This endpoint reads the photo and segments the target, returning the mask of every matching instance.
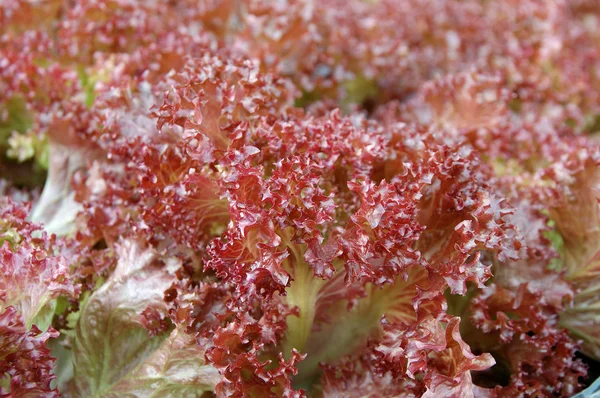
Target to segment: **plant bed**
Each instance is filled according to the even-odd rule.
[[[0,397],[596,397],[600,378],[600,4],[595,0],[562,1],[228,0],[85,0],[3,0],[0,11]]]

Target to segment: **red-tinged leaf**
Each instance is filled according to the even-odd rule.
[[[29,190],[22,187],[15,186],[14,181],[8,180],[0,177],[0,192],[2,196],[18,203],[30,203],[38,199],[40,193],[38,189]]]
[[[462,384],[461,378],[468,374],[472,370],[482,371],[495,364],[490,354],[483,354],[479,356],[472,354],[470,349],[460,336],[459,327],[460,319],[456,317],[441,321],[429,316],[416,326],[406,327],[392,324],[384,325],[384,334],[379,343],[374,349],[383,356],[384,360],[390,363],[403,364],[401,369],[409,378],[415,378],[417,374],[423,374],[425,384],[431,393],[440,392],[447,388],[452,389]],[[467,392],[472,386],[468,382],[464,387]]]
[[[138,188],[142,201],[139,206],[141,215],[147,226],[169,235],[177,242],[199,250],[204,248],[208,240],[225,229],[229,220],[228,201],[221,198],[221,192],[217,180],[218,176],[208,170],[203,162],[197,161],[185,153],[181,145],[172,144],[165,147],[158,148],[150,146],[145,147],[142,153],[133,155],[142,158],[129,163],[126,170],[136,176],[138,181]],[[160,196],[160,201],[156,200]]]
[[[558,310],[562,309],[569,306],[575,296],[572,284],[567,281],[562,273],[554,270],[548,269],[548,262],[520,260],[520,261],[503,264],[496,267],[494,278],[494,283],[508,290],[515,292],[519,290],[521,286],[527,284],[530,291],[541,295],[546,303]]]
[[[172,325],[168,316],[161,310],[151,306],[149,306],[140,314],[140,318],[139,320],[143,327],[148,330],[148,335],[150,338],[162,335],[170,330]]]
[[[56,240],[42,232],[41,226],[27,221],[27,217],[30,211],[31,206],[23,202],[18,202],[7,196],[0,199],[0,241],[9,243],[12,248],[15,248],[25,241],[33,242],[49,251],[56,243]],[[34,237],[36,235],[41,235],[36,241]]]
[[[568,279],[576,282],[580,280],[586,281],[600,275],[599,263],[596,257],[600,249],[596,237],[600,236],[600,174],[598,166],[600,165],[600,154],[595,147],[584,149],[574,145],[571,153],[564,157],[563,161],[552,166],[548,172],[556,184],[553,194],[555,202],[551,204],[550,216],[556,223],[557,230],[563,239],[565,251],[565,263]]]
[[[2,220],[0,224],[0,239],[3,243],[0,249],[0,309],[4,310],[10,305],[20,312],[27,327],[36,324],[42,329],[46,329],[50,323],[54,312],[55,299],[61,296],[75,298],[78,294],[80,289],[73,281],[67,261],[62,252],[65,248],[64,243],[53,235],[49,236],[39,225],[26,221],[28,207],[5,199],[2,203]]]
[[[12,251],[7,241],[0,249],[0,288],[2,292],[0,296],[2,309],[12,306],[22,314],[25,323],[28,327],[39,322],[41,327],[46,328],[54,312],[52,300],[62,295],[74,298],[78,292],[78,288],[74,286],[70,278],[69,269],[64,258],[26,244],[21,245],[17,250]]]
[[[262,169],[241,164],[235,165],[223,182],[226,197],[229,201],[229,212],[232,222],[222,237],[214,240],[208,249],[208,253],[211,257],[207,263],[207,267],[214,269],[219,276],[249,281],[260,288],[272,290],[282,290],[294,275],[296,267],[301,268],[307,258],[315,263],[313,272],[332,275],[331,262],[336,253],[334,241],[329,242],[329,246],[323,246],[323,235],[332,219],[334,204],[320,185],[320,168],[305,158],[294,157],[276,164],[271,176],[264,178]],[[333,253],[324,256],[325,247]],[[306,256],[306,245],[311,248]],[[253,153],[242,156],[253,157]]]
[[[546,208],[540,187],[529,187],[515,186],[516,182],[511,179],[503,182],[509,192],[508,201],[515,211],[506,217],[509,223],[515,226],[515,237],[522,245],[519,254],[520,259],[516,261],[511,260],[498,263],[494,270],[494,284],[515,292],[519,290],[522,285],[527,284],[529,291],[540,293],[547,304],[559,310],[573,300],[575,294],[572,284],[566,280],[561,265],[563,261],[559,252],[560,247],[554,247],[557,233],[547,214]]]
[[[155,33],[175,28],[173,22],[169,23],[169,15],[171,11],[167,5],[159,1],[151,1],[143,4],[132,1],[100,0],[91,2],[78,1],[70,7],[66,7],[65,14],[58,25],[56,33],[58,44],[59,55],[67,60],[76,61],[84,65],[92,62],[95,54],[104,52],[109,53],[130,52],[139,46],[151,43],[155,38]]]
[[[433,380],[428,388],[422,396],[424,398],[432,398],[441,397],[454,398],[465,397],[472,398],[477,396],[477,387],[473,385],[471,374],[467,373],[459,379],[458,383],[454,380],[449,380],[444,377],[438,377]],[[489,365],[494,363],[492,361]]]
[[[163,397],[170,398],[200,396],[204,393],[210,393],[221,380],[219,373],[215,368],[207,364],[204,357],[204,348],[198,345],[195,339],[179,329],[174,329],[158,348],[133,371],[126,375],[113,385],[101,396],[113,398],[125,396],[145,397],[159,394]]]
[[[81,90],[76,74],[73,70],[63,67],[59,63],[51,61],[46,65],[40,65],[38,58],[44,56],[44,47],[49,45],[50,39],[45,35],[33,35],[29,34],[15,41],[12,46],[3,50],[0,56],[2,64],[0,71],[0,86],[4,95],[0,103],[17,98],[21,98],[26,101],[26,110],[40,113],[33,115],[40,124],[45,124],[49,116],[60,114],[62,102],[72,102]],[[78,117],[78,115],[64,115],[72,117]]]
[[[517,291],[512,291],[493,285],[475,297],[472,305],[470,318],[473,323],[483,334],[473,331],[467,333],[472,348],[478,350],[491,351],[501,365],[492,368],[487,372],[478,376],[478,380],[498,380],[494,377],[502,377],[503,372],[508,372],[510,376],[506,386],[496,388],[500,394],[524,394],[528,395],[547,394],[571,395],[579,389],[578,378],[586,374],[586,367],[573,356],[577,345],[559,325],[558,308],[546,302],[542,292],[531,290],[527,284],[522,284]]]
[[[281,340],[285,330],[287,317],[292,313],[281,301],[266,297],[261,285],[255,286],[252,282],[241,288],[234,283],[222,282],[210,284],[180,281],[165,292],[165,299],[169,302],[171,319],[185,328],[186,332],[195,335],[197,339],[207,346],[207,357],[210,363],[218,369],[223,378],[216,391],[226,395],[241,396],[245,393],[258,396],[301,396],[291,385],[291,375],[296,373],[295,364],[301,357],[298,353],[285,357],[289,360],[285,362],[279,351],[273,348]],[[279,369],[271,365],[272,361],[280,361]]]
[[[47,332],[43,332],[35,326],[31,328],[26,327],[22,316],[14,307],[9,306],[0,313],[0,397],[31,397],[58,398],[60,395],[56,389],[51,387],[51,382],[56,377],[53,373],[53,366],[54,358],[50,357],[50,351],[46,346],[47,339],[58,337],[58,332],[50,328]]]
[[[325,188],[330,189],[336,194],[333,199],[339,208],[338,215],[343,217],[345,212],[352,213],[354,202],[348,195],[348,181],[364,181],[373,171],[373,163],[382,162],[386,155],[386,147],[390,138],[388,133],[379,125],[370,121],[360,114],[354,114],[344,118],[337,108],[316,119],[297,116],[273,123],[263,121],[249,138],[253,139],[256,147],[261,149],[261,161],[275,164],[281,160],[300,155],[309,160],[318,169]],[[408,134],[408,129],[401,132]]]
[[[582,350],[595,358],[600,357],[600,336],[598,332],[600,324],[596,308],[600,300],[600,247],[598,243],[600,236],[600,175],[598,171],[600,160],[597,148],[585,149],[574,143],[572,152],[564,157],[563,161],[552,166],[548,172],[557,184],[552,193],[554,201],[550,209],[550,215],[556,223],[556,228],[564,243],[564,256],[565,278],[573,284],[576,293],[572,306],[561,315],[561,324],[568,328],[575,337],[584,339]]]
[[[322,394],[324,398],[333,398],[341,396],[346,396],[350,398],[376,398],[382,396],[400,398],[409,398],[420,396],[424,393],[424,387],[418,382],[410,378],[398,379],[392,370],[382,370],[377,366],[374,353],[370,353],[357,360],[349,360],[335,365],[327,366],[322,379]]]
[[[269,74],[262,74],[257,66],[248,60],[223,58],[206,53],[204,56],[192,59],[173,78],[172,86],[164,95],[164,103],[156,109],[157,126],[160,131],[164,125],[177,125],[185,129],[195,129],[208,137],[217,149],[224,150],[229,143],[228,133],[244,120],[253,121],[266,114],[283,115],[290,106],[294,96],[293,86],[286,80]]]
[[[285,360],[281,353],[273,349],[273,343],[280,339],[285,326],[285,319],[290,313],[285,307],[274,302],[261,302],[257,300],[258,296],[247,294],[244,298],[237,297],[227,302],[228,316],[222,314],[223,308],[211,306],[222,313],[209,314],[206,322],[197,323],[195,329],[211,341],[211,347],[207,352],[207,358],[220,372],[224,378],[217,388],[216,393],[242,397],[245,393],[251,396],[283,396],[296,397],[303,396],[302,391],[296,391],[291,384],[291,376],[297,372],[296,363],[304,357],[295,351]],[[224,324],[213,332],[209,331],[214,328],[210,319],[216,315]],[[279,366],[274,365],[278,362]]]
[[[58,16],[63,4],[62,0],[51,0],[37,6],[26,1],[18,0],[6,0],[0,8],[0,32],[5,33],[9,32],[18,34],[23,32],[42,27],[49,28]]]
[[[576,338],[584,339],[583,353],[598,357],[598,212],[596,132],[600,113],[600,40],[595,0],[559,1],[313,0],[178,0],[48,0],[34,7],[26,0],[0,0],[0,152],[1,192],[17,199],[39,199],[32,218],[67,238],[48,237],[39,226],[27,222],[26,207],[0,202],[0,250],[12,269],[0,298],[24,313],[25,327],[32,311],[26,298],[46,283],[29,274],[15,292],[23,253],[31,253],[47,268],[67,278],[56,282],[50,274],[49,300],[39,297],[45,315],[67,279],[84,285],[81,303],[69,297],[69,308],[54,317],[53,326],[65,332],[59,362],[74,353],[76,380],[66,395],[151,395],[153,385],[159,395],[289,396],[572,396],[586,371],[575,358]],[[50,145],[48,184],[41,197],[25,191],[42,184],[43,172],[29,173],[45,163],[45,143]]]
[[[309,380],[319,374],[319,363],[335,363],[345,356],[359,351],[366,346],[370,338],[375,338],[382,333],[382,317],[407,325],[414,325],[423,317],[440,314],[443,310],[445,303],[441,292],[445,286],[444,281],[431,276],[423,266],[412,266],[406,271],[404,276],[398,276],[393,282],[381,287],[372,284],[344,286],[342,273],[319,288],[315,303],[315,310],[311,310],[315,321],[312,325],[293,323],[294,317],[289,317],[288,326],[305,327],[305,342],[300,345],[298,341],[287,341],[295,332],[288,332],[284,347],[301,347],[308,357],[299,364],[299,374],[296,379],[300,382]],[[290,295],[294,286],[290,287]]]
[[[488,178],[479,164],[475,154],[469,148],[462,148],[452,151],[448,148],[439,150],[430,161],[433,177],[430,185],[426,186],[420,204],[419,222],[426,228],[416,245],[432,268],[444,278],[454,293],[464,294],[466,290],[465,281],[472,281],[480,287],[492,275],[489,266],[480,262],[478,253],[485,251],[494,252],[501,261],[517,259],[520,243],[514,239],[513,226],[508,223],[507,216],[512,212],[492,190],[488,184]]]
[[[354,214],[341,240],[344,252],[343,256],[347,274],[347,280],[349,284],[356,281],[369,282],[380,285],[392,282],[395,278],[410,266],[421,262],[420,253],[413,249],[423,229],[416,221],[417,215],[417,204],[420,197],[420,185],[415,181],[409,180],[405,183],[388,184],[384,181],[378,186],[372,183],[359,184],[355,183],[349,183],[349,188],[361,197],[361,206]]]
[[[215,271],[219,277],[232,282],[242,283],[247,280],[248,285],[241,284],[237,287],[242,290],[248,289],[252,290],[256,289],[261,290],[266,294],[275,290],[282,290],[288,283],[290,278],[289,273],[283,268],[283,260],[288,256],[287,252],[274,250],[273,243],[277,244],[279,239],[272,230],[260,226],[252,228],[247,228],[244,235],[238,231],[228,231],[224,233],[220,240],[214,240],[206,251],[212,258],[206,262],[206,266]]]
[[[241,354],[236,356],[236,360],[229,365],[224,371],[224,380],[217,386],[216,393],[220,395],[235,397],[266,397],[273,398],[277,397],[292,398],[300,398],[306,396],[304,390],[297,390],[292,387],[291,375],[298,373],[295,364],[305,357],[299,353],[294,351],[291,358],[286,361],[280,353],[279,360],[275,365],[274,369],[269,369],[270,361],[262,363],[256,358],[256,354]],[[214,358],[212,353],[208,355],[210,359]]]
[[[89,168],[86,173],[76,174],[74,181],[75,200],[81,204],[81,210],[76,218],[75,224],[77,229],[76,241],[83,255],[97,244],[105,245],[110,249],[123,236],[133,230],[138,234],[143,234],[145,227],[135,219],[139,211],[139,195],[135,188],[135,184],[131,180],[131,176],[125,173],[123,165],[118,163],[114,164],[98,161],[94,161]]]
[[[231,284],[221,283],[197,283],[187,280],[180,280],[173,284],[170,288],[165,291],[164,299],[169,308],[169,314],[171,319],[175,324],[186,328],[186,333],[197,336],[202,339],[212,339],[213,334],[221,327],[222,323],[231,313],[231,309],[228,306],[232,299],[233,287]]]
[[[149,308],[166,313],[167,309],[163,299],[163,293],[175,280],[174,272],[181,265],[178,260],[171,258],[160,259],[154,249],[134,240],[123,240],[116,245],[115,254],[118,260],[114,271],[106,282],[89,296],[82,305],[75,332],[73,347],[73,359],[75,374],[71,386],[73,393],[84,395],[108,393],[113,385],[125,377],[147,359],[164,342],[165,334],[150,338],[144,326],[142,315]]]
[[[455,317],[450,319],[446,327],[446,345],[445,350],[433,353],[429,360],[432,361],[439,370],[440,375],[431,375],[431,385],[427,386],[431,396],[446,395],[450,396],[463,394],[470,395],[472,394],[473,385],[471,381],[471,371],[480,371],[485,370],[494,365],[495,361],[491,355],[487,353],[476,355],[472,354],[470,347],[464,342],[461,336],[459,327],[460,319]],[[428,378],[426,375],[426,385]]]
[[[219,370],[221,377],[216,392],[227,395],[240,396],[245,392],[260,396],[301,396],[291,386],[291,375],[296,373],[295,364],[300,358],[299,354],[294,354],[285,361],[278,350],[274,350],[274,346],[282,337],[290,310],[279,301],[265,298],[262,292],[252,289],[252,284],[244,289],[237,289],[235,284],[221,281],[217,283],[199,282],[184,279],[173,284],[165,293],[165,300],[168,304],[171,320],[180,328],[192,336],[206,349],[206,356],[210,364]],[[280,361],[279,369],[271,365],[272,361]]]
[[[474,355],[463,341],[459,331],[460,318],[450,318],[439,320],[430,316],[425,318],[418,324],[413,325],[390,323],[384,323],[382,335],[363,351],[360,358],[345,359],[341,365],[341,372],[333,366],[326,367],[324,378],[324,396],[330,396],[341,384],[345,388],[358,388],[354,396],[361,397],[371,397],[384,392],[393,396],[439,396],[452,397],[473,396],[473,385],[471,377],[471,371],[487,369],[495,363],[490,354]],[[358,379],[375,390],[371,391],[355,384]],[[357,361],[350,368],[350,360]]]
[[[581,350],[591,357],[596,358],[600,358],[600,348],[599,350],[600,335],[598,331],[598,326],[600,322],[597,308],[600,301],[598,294],[598,289],[599,281],[596,278],[588,283],[575,285],[581,290],[576,294],[572,305],[567,307],[564,312],[560,314],[560,324],[569,330],[572,336],[577,339],[582,339]]]
[[[431,126],[444,128],[450,132],[465,133],[496,124],[505,117],[507,112],[506,105],[508,94],[499,76],[488,76],[474,72],[454,75],[428,82],[422,85],[416,98],[409,102],[401,112],[417,123]]]

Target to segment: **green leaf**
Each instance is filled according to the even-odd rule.
[[[107,398],[129,397],[150,398],[191,398],[200,397],[206,392],[211,392],[220,380],[220,375],[216,369],[205,363],[203,350],[196,342],[194,338],[186,334],[181,330],[175,329],[156,351],[132,372],[123,378],[116,384],[102,397]]]
[[[564,266],[564,241],[562,237],[556,228],[554,220],[549,220],[547,225],[552,229],[544,232],[544,237],[551,241],[554,248],[560,257],[552,259],[548,266],[548,270],[549,269],[556,271],[561,271]]]
[[[73,352],[75,397],[100,397],[110,392],[111,388],[142,364],[150,355],[159,348],[167,336],[163,335],[150,338],[147,331],[139,321],[140,314],[151,305],[155,309],[165,311],[163,297],[163,293],[176,279],[157,258],[155,251],[132,241],[125,241],[117,245],[116,250],[118,261],[116,269],[109,279],[83,303],[76,328]]]

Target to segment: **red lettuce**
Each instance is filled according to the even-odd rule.
[[[209,1],[53,0],[34,5],[24,0],[7,0],[0,5],[0,316],[0,395],[8,396],[333,397],[418,396],[433,397],[572,396],[586,383],[587,363],[600,359],[600,252],[598,123],[600,78],[594,72],[600,63],[599,9],[593,1],[391,1],[227,0]]]

